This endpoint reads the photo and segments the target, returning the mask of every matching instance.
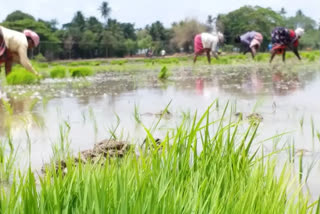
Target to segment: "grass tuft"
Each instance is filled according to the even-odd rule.
[[[70,73],[72,77],[82,77],[94,75],[92,74],[94,73],[92,68],[88,67],[75,67],[77,68],[72,68],[70,69]]]
[[[27,71],[23,68],[13,68],[12,72],[6,77],[7,83],[10,85],[28,84],[33,84],[38,82],[39,80],[37,76],[32,73]]]
[[[53,67],[55,68],[51,69],[50,73],[50,77],[53,78],[65,78],[67,73],[67,69],[65,67],[61,66],[56,66],[58,67]]]

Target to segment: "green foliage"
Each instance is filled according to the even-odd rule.
[[[180,60],[179,62],[180,59],[172,57],[173,58],[164,58],[148,59],[144,59],[144,63],[151,64],[149,63],[153,64],[157,63],[158,64],[164,64],[162,65],[171,64],[179,64]]]
[[[127,60],[113,60],[109,63],[112,65],[123,65],[127,63],[129,61]]]
[[[318,50],[320,47],[320,30],[311,30],[307,32],[306,32],[299,41],[300,41],[300,47],[303,48],[314,49]]]
[[[101,63],[101,61],[74,61],[67,64],[69,66],[99,66]]]
[[[160,71],[158,75],[158,78],[164,80],[164,79],[168,79],[168,78],[171,74],[171,73],[167,68],[166,66],[163,66]]]
[[[151,35],[149,35],[148,31],[144,30],[140,30],[137,32],[138,48],[141,49],[147,49],[152,47],[152,39]]]
[[[56,66],[58,67],[53,67],[55,68],[51,69],[50,73],[50,77],[53,78],[65,78],[67,73],[66,74],[67,70],[65,67],[61,66]]]
[[[317,24],[316,21],[309,17],[304,15],[301,10],[299,11],[297,11],[296,16],[292,17],[289,17],[286,21],[287,27],[288,27],[292,29],[297,29],[295,28],[300,27],[302,28],[306,31],[313,30],[315,30]]]
[[[176,45],[177,47],[182,48],[186,51],[189,51],[189,47],[193,47],[193,40],[195,36],[195,35],[206,31],[206,26],[203,24],[194,19],[187,19],[183,21],[182,20],[179,24],[173,25],[172,30],[174,33],[172,40],[172,43]]]
[[[19,10],[17,10],[13,12],[6,17],[5,21],[12,22],[20,20],[29,19],[34,21],[35,20],[34,17],[28,14],[24,13]]]
[[[77,68],[72,68],[69,70],[72,77],[83,77],[93,75],[93,69],[89,67],[75,67]]]
[[[40,63],[36,61],[33,61],[32,63],[34,67],[38,69],[41,68],[48,68],[49,66],[49,64],[47,63]]]
[[[270,58],[270,54],[266,53],[258,53],[255,57],[255,61],[262,62],[267,62]]]
[[[7,83],[10,85],[27,84],[33,84],[38,82],[39,80],[36,75],[35,75],[32,73],[27,71],[23,68],[20,68],[14,67],[12,71],[6,78]]]
[[[241,35],[246,32],[254,30],[261,33],[264,37],[264,41],[262,45],[262,49],[265,49],[271,39],[271,32],[275,26],[283,26],[285,21],[283,17],[279,14],[269,8],[245,6],[240,8],[225,15],[219,15],[218,17],[217,24],[219,29],[224,29],[225,39],[226,37],[226,43],[230,44],[234,44],[234,39],[237,35]]]
[[[41,62],[45,62],[48,60],[40,53],[38,53],[34,58],[36,61]]]

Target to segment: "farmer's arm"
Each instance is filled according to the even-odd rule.
[[[214,57],[218,60],[219,59],[218,55],[216,51],[213,51],[212,53]]]
[[[218,59],[217,50],[218,52],[218,45],[219,41],[213,41],[211,46],[211,50],[209,49],[208,48],[207,57],[209,53],[209,57],[210,55],[210,52],[212,52],[213,56],[217,59]],[[211,61],[211,57],[210,57],[210,61]]]
[[[20,62],[21,65],[30,72],[36,74],[34,75],[38,75],[38,74],[34,69],[31,64],[31,63],[28,58],[27,53],[27,47],[23,46],[24,47],[20,47],[18,51],[19,58]]]

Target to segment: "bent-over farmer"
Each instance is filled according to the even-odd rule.
[[[34,32],[30,30],[24,30],[23,33],[0,26],[0,64],[5,63],[5,71],[7,76],[11,72],[13,63],[18,63],[22,65],[25,69],[37,75],[39,75],[32,66],[28,58],[27,54],[27,50],[38,46],[40,41],[39,36]]]
[[[282,27],[276,27],[272,32],[272,45],[270,63],[271,63],[276,54],[282,55],[282,59],[284,63],[285,61],[285,56],[287,48],[291,49],[297,57],[300,61],[302,59],[301,58],[298,52],[298,50],[299,40],[304,33],[304,29],[298,27],[295,31],[291,29],[289,29]]]
[[[197,58],[197,57],[205,52],[207,56],[208,61],[209,65],[211,62],[211,58],[210,53],[211,51],[213,55],[217,60],[218,58],[217,52],[218,48],[218,45],[223,43],[224,41],[224,37],[222,33],[218,32],[216,33],[205,33],[197,34],[194,39],[194,63],[196,62]]]
[[[248,53],[246,52],[251,52],[252,58],[254,58],[263,41],[263,37],[261,33],[253,31],[251,31],[239,36],[238,35],[235,39],[236,44],[237,43],[241,43],[243,45],[244,49],[243,55],[244,54]]]

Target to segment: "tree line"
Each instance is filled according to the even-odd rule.
[[[167,28],[159,21],[150,24],[142,28],[136,28],[134,23],[119,22],[119,21],[110,17],[111,8],[108,2],[103,2],[98,9],[104,21],[100,22],[98,18],[93,16],[85,17],[81,11],[76,12],[74,16],[70,22],[64,24],[59,28],[56,20],[47,21],[40,19],[36,20],[32,15],[19,11],[11,12],[0,25],[16,30],[21,31],[26,28],[31,29],[37,32],[41,38],[41,42],[34,54],[49,60],[58,59],[94,58],[101,57],[115,57],[132,56],[138,54],[145,54],[146,50],[152,49],[153,53],[157,54],[163,49],[170,54],[180,52],[191,52],[193,48],[193,39],[196,34],[207,31],[218,30],[224,33],[225,37],[224,51],[232,51],[236,45],[233,42],[234,37],[247,31],[255,30],[262,33],[264,37],[264,41],[262,45],[262,51],[267,49],[267,47],[270,42],[272,29],[277,26],[284,26],[293,29],[297,27],[301,27],[305,29],[306,33],[301,40],[301,48],[306,49],[320,49],[320,32],[319,23],[306,15],[299,9],[294,16],[288,17],[284,8],[279,11],[275,11],[269,8],[245,6],[226,14],[220,14],[216,17],[209,15],[205,22],[200,22],[194,19],[186,19],[179,22],[172,23],[171,27]]]

